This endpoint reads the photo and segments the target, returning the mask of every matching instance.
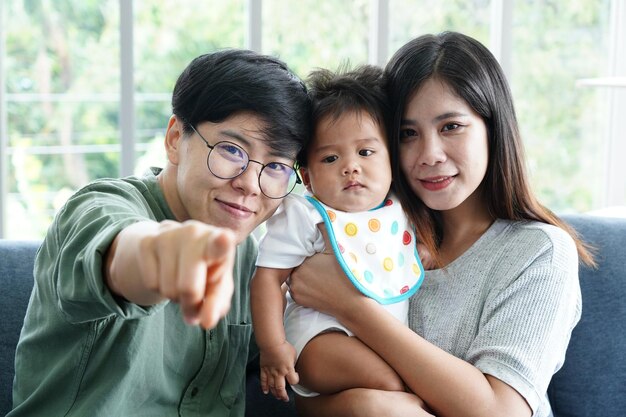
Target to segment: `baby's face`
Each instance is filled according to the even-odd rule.
[[[388,194],[392,179],[390,161],[386,137],[383,130],[367,112],[348,112],[335,120],[331,117],[323,118],[317,125],[308,156],[308,166],[300,171],[308,190],[325,204],[338,210],[349,212],[365,211],[377,207]]]

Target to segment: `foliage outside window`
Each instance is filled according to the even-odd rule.
[[[1,197],[8,216],[6,238],[41,238],[53,217],[70,194],[94,178],[119,176],[120,154],[119,112],[120,104],[120,0],[85,0],[51,1],[13,0],[4,3],[2,29],[6,40],[3,61],[8,162],[7,195]],[[575,87],[575,79],[602,76],[607,65],[610,0],[549,1],[515,0],[513,14],[512,37],[512,70],[509,76],[526,147],[533,184],[543,202],[556,212],[585,211],[595,208],[603,176],[605,99],[603,91]],[[163,139],[170,112],[170,94],[179,72],[197,55],[226,47],[245,47],[246,0],[212,1],[134,0],[133,7],[136,156],[136,173],[164,162]],[[304,0],[295,2],[284,0],[263,0],[262,51],[281,57],[303,78],[315,67],[337,68],[341,63],[366,64],[370,31],[370,0]],[[454,30],[462,31],[489,45],[491,0],[389,0],[389,54],[418,34]]]

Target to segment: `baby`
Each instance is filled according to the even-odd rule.
[[[305,196],[292,194],[285,199],[277,212],[267,223],[267,233],[261,240],[256,272],[251,285],[251,301],[255,336],[260,350],[261,386],[264,393],[270,392],[277,398],[287,401],[286,380],[297,394],[304,396],[335,393],[346,389],[359,387],[404,391],[404,383],[392,368],[333,317],[298,305],[287,295],[288,303],[283,315],[284,299],[281,287],[293,269],[313,254],[326,251],[334,253],[345,274],[361,292],[382,304],[399,320],[406,323],[409,297],[417,291],[423,279],[423,267],[417,252],[415,234],[399,203],[390,192],[392,177],[385,127],[387,104],[381,69],[371,66],[364,66],[350,72],[319,70],[312,73],[308,80],[313,103],[313,119],[314,133],[311,143],[299,154],[300,174],[308,192]],[[325,243],[323,230],[327,233],[330,248]]]

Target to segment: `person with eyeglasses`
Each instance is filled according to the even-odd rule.
[[[75,193],[57,213],[38,252],[34,270],[35,283],[17,349],[12,416],[244,416],[245,401],[245,372],[252,329],[248,286],[254,270],[257,249],[252,230],[271,216],[298,181],[294,166],[296,155],[309,139],[310,100],[303,82],[279,59],[244,50],[225,50],[196,57],[180,75],[173,90],[172,110],[164,140],[166,159],[164,168],[152,168],[142,176],[97,180]]]
[[[313,106],[312,115],[313,135],[310,143],[299,154],[300,173],[307,190],[304,196],[293,194],[286,198],[277,212],[266,224],[267,231],[260,241],[257,269],[251,283],[251,297],[254,333],[260,352],[260,380],[262,391],[288,402],[287,381],[298,396],[314,397],[320,394],[333,394],[350,388],[368,388],[404,392],[405,386],[397,372],[334,317],[297,304],[288,295],[283,324],[283,295],[281,289],[292,271],[316,253],[332,254],[342,267],[345,278],[364,294],[378,302],[400,322],[407,324],[408,300],[419,288],[424,278],[424,270],[417,249],[416,233],[391,190],[392,175],[385,121],[388,106],[382,68],[365,65],[352,70],[344,68],[337,71],[319,70],[312,72],[307,81]]]

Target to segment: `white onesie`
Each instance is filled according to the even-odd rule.
[[[317,224],[325,223],[333,251],[345,274],[361,292],[383,304],[388,311],[403,323],[407,324],[408,298],[418,290],[424,277],[423,268],[416,249],[415,234],[398,201],[391,195],[381,204],[372,210],[356,213],[343,212],[327,207],[309,194],[305,196],[290,194],[283,201],[278,211],[266,222],[267,230],[260,243],[257,266],[282,269],[297,267],[308,257],[325,250],[323,236]],[[287,340],[295,347],[298,357],[306,344],[318,334],[329,331],[341,331],[351,336],[351,332],[333,317],[309,308],[302,307],[295,303],[288,294],[284,322]],[[295,392],[303,396],[318,395],[301,386],[292,386]]]

